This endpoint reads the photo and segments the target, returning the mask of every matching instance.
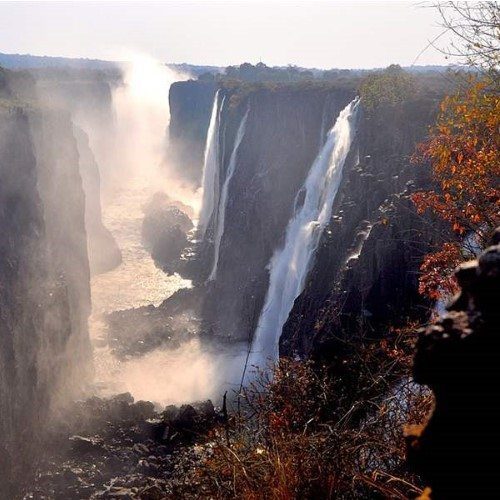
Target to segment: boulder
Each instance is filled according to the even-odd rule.
[[[498,451],[500,444],[500,408],[498,404],[500,367],[500,309],[497,304],[500,293],[500,234],[497,230],[491,247],[487,248],[477,260],[462,265],[455,274],[461,290],[448,308],[449,312],[442,318],[420,332],[414,364],[414,377],[416,382],[429,386],[435,394],[435,408],[425,427],[412,429],[408,437],[408,456],[410,464],[421,474],[429,486],[427,496],[434,499],[455,498],[494,498],[498,493],[497,475]]]

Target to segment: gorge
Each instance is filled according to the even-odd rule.
[[[339,345],[363,324],[375,336],[409,318],[425,318],[427,302],[419,296],[417,274],[421,256],[431,249],[436,237],[409,201],[410,194],[429,182],[427,172],[411,166],[408,157],[435,116],[439,94],[425,93],[370,110],[358,96],[359,81],[312,81],[275,84],[192,79],[146,57],[129,64],[99,71],[1,70],[0,194],[2,242],[1,293],[2,326],[0,407],[2,446],[9,465],[1,477],[9,495],[21,482],[22,472],[34,466],[45,436],[58,426],[76,400],[85,399],[92,411],[107,420],[116,403],[153,428],[163,408],[212,398],[214,405],[235,405],[243,386],[282,355],[304,359],[311,356],[327,359],[346,348]],[[111,478],[142,471],[121,442],[103,451],[106,461],[118,462],[98,479],[86,461],[74,494],[110,494]],[[50,479],[51,494],[62,498],[65,487]],[[63,477],[69,454],[60,463],[49,475]],[[157,247],[144,241],[157,236],[163,240]],[[38,482],[30,492],[39,494],[47,487]],[[155,222],[148,234],[145,223],[154,214]]]

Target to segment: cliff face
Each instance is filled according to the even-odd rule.
[[[433,120],[437,105],[433,100],[421,99],[389,108],[377,109],[363,115],[360,121],[356,140],[351,149],[357,157],[346,169],[334,206],[331,222],[324,233],[317,252],[315,265],[311,271],[304,291],[297,299],[283,331],[281,339],[281,352],[290,355],[294,353],[309,354],[314,348],[328,357],[328,344],[336,337],[344,338],[361,328],[375,333],[382,325],[403,323],[408,316],[417,315],[423,300],[418,295],[418,272],[422,257],[428,251],[437,236],[428,229],[425,219],[417,215],[410,198],[411,191],[427,183],[426,170],[411,164],[409,157],[414,152],[415,146],[426,135],[427,127]]]
[[[82,390],[90,375],[90,348],[86,321],[90,311],[89,273],[84,215],[84,198],[79,171],[79,158],[69,116],[32,108],[24,108],[12,102],[4,102],[0,107],[0,275],[0,436],[2,450],[0,464],[0,492],[9,498],[11,485],[19,483],[33,459],[36,444],[52,411],[67,398],[76,395]]]
[[[222,107],[220,131],[219,193],[225,180],[235,141],[236,132],[247,112],[246,127],[237,152],[234,174],[229,182],[224,229],[221,239],[217,270],[214,281],[209,281],[203,312],[205,329],[219,335],[245,340],[252,335],[266,294],[269,279],[267,266],[275,250],[283,241],[286,226],[293,212],[297,194],[302,185],[323,141],[324,135],[339,113],[354,97],[351,91],[338,90],[286,88],[272,90],[261,88],[247,93],[224,90],[226,104]],[[214,243],[217,226],[220,222],[221,208],[215,210],[207,230],[205,240],[197,252],[203,267],[202,278],[207,278],[214,264]]]
[[[426,169],[411,164],[410,159],[417,143],[424,138],[437,110],[438,98],[419,97],[390,107],[381,107],[368,111],[362,108],[356,135],[346,162],[340,187],[335,199],[331,219],[323,234],[303,292],[297,299],[283,330],[280,348],[283,355],[331,354],[329,348],[336,350],[335,338],[354,334],[362,329],[378,334],[389,324],[396,326],[411,317],[421,317],[426,310],[418,291],[418,272],[422,256],[429,251],[438,235],[430,231],[427,221],[416,213],[410,198],[412,191],[429,183]],[[216,199],[216,208],[208,225],[204,240],[196,249],[196,259],[187,266],[189,273],[202,286],[204,331],[239,339],[249,339],[253,333],[262,308],[269,281],[269,263],[274,251],[283,244],[286,229],[301,187],[327,132],[340,112],[354,96],[354,91],[334,89],[317,85],[264,87],[244,85],[220,89],[219,101],[226,100],[220,111],[218,185],[219,198],[228,170],[238,128],[247,112],[246,127],[236,155],[236,166],[228,187],[228,196],[215,280],[208,279],[213,269],[217,228],[220,221],[220,199]]]
[[[17,471],[16,466],[21,468],[30,451],[22,448],[18,450],[23,434],[27,444],[33,437],[33,425],[38,415],[43,416],[48,400],[47,388],[49,372],[40,373],[37,362],[45,332],[44,325],[44,311],[39,307],[47,302],[48,292],[52,293],[52,281],[45,277],[48,267],[48,262],[45,243],[42,205],[37,188],[36,162],[32,146],[31,134],[27,115],[21,111],[0,107],[0,227],[3,235],[0,241],[0,407],[0,437],[2,443],[0,465],[0,493],[6,494],[8,485]]]
[[[45,227],[50,263],[63,278],[68,292],[69,315],[71,332],[67,346],[68,374],[65,383],[71,388],[79,385],[79,380],[88,379],[78,370],[85,367],[90,357],[90,346],[88,334],[87,322],[90,311],[90,276],[85,223],[85,199],[79,167],[79,155],[69,114],[43,110],[31,116],[31,122],[38,174],[38,188],[43,203]]]
[[[108,271],[121,263],[121,253],[111,233],[104,227],[101,217],[101,195],[103,185],[115,175],[111,170],[109,159],[114,150],[113,140],[115,123],[113,110],[112,89],[117,82],[117,76],[94,71],[74,71],[41,70],[34,73],[36,80],[35,92],[37,100],[60,114],[69,113],[75,125],[75,136],[79,153],[81,173],[85,195],[85,210],[91,272],[95,274]]]
[[[169,93],[170,116],[169,135],[169,142],[167,154],[169,165],[183,180],[196,186],[201,183],[205,142],[216,87],[214,83],[195,81],[177,82],[171,85]]]
[[[111,270],[121,262],[121,252],[111,233],[104,225],[102,221],[100,172],[93,153],[89,145],[88,135],[79,127],[73,127],[79,155],[79,169],[82,180],[82,186],[85,193],[85,223],[88,241],[88,247],[89,261],[91,274],[98,274]]]

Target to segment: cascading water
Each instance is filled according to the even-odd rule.
[[[332,206],[342,178],[343,167],[355,134],[355,120],[360,98],[356,98],[340,113],[333,127],[328,133],[326,141],[311,167],[304,185],[298,192],[302,199],[302,205],[296,200],[295,212],[288,224],[284,246],[275,252],[269,264],[270,274],[269,288],[254,337],[249,362],[251,366],[262,366],[269,360],[275,360],[278,356],[278,345],[282,330],[295,301],[302,291],[322,233],[331,216]]]
[[[249,108],[248,108],[238,128],[225,180],[223,186],[220,198],[218,210],[217,223],[215,231],[214,248],[214,259],[212,269],[208,281],[214,280],[216,276],[219,258],[220,247],[223,234],[224,234],[225,218],[229,187],[229,184],[234,174],[236,167],[238,151],[244,135],[245,134],[246,124],[249,113]]]
[[[215,95],[207,137],[205,151],[204,163],[202,181],[203,192],[201,209],[198,222],[199,238],[203,239],[217,202],[219,185],[219,135],[220,117],[226,96],[223,96],[219,107],[219,90]]]

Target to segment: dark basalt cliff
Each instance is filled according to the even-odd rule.
[[[183,180],[196,186],[201,183],[205,142],[216,88],[215,82],[190,81],[178,82],[171,85],[169,93],[170,114],[169,137],[169,142],[167,154],[169,165],[178,175]]]
[[[338,346],[335,340],[364,331],[381,335],[386,327],[405,323],[410,318],[423,318],[428,306],[418,294],[418,272],[423,255],[431,250],[438,237],[425,218],[417,214],[411,200],[412,192],[429,184],[428,171],[411,163],[410,158],[437,114],[439,96],[420,94],[399,104],[367,110],[361,107],[356,136],[345,164],[342,181],[334,203],[331,220],[323,234],[303,292],[297,299],[282,333],[280,349],[284,355],[309,355],[314,353],[329,356]],[[226,177],[237,130],[244,115],[248,111],[246,127],[237,155],[236,168],[230,182],[217,270],[215,280],[208,280],[214,263],[214,243],[219,216],[216,207],[204,239],[195,250],[196,258],[186,268],[188,274],[201,286],[203,332],[247,340],[253,333],[262,308],[269,281],[268,266],[274,251],[283,243],[285,230],[292,214],[297,194],[321,145],[339,113],[355,95],[354,91],[309,82],[303,85],[227,85],[221,87],[219,101],[226,100],[220,112],[219,143],[219,194]],[[197,87],[192,81],[183,91]]]
[[[31,107],[21,107],[12,92],[11,98],[0,103],[0,249],[0,456],[0,490],[2,498],[10,498],[12,485],[20,482],[35,455],[37,442],[43,431],[49,414],[67,399],[83,390],[90,373],[90,347],[87,328],[87,320],[90,310],[89,270],[84,215],[84,198],[79,171],[79,157],[69,115]]]
[[[225,179],[237,131],[244,115],[248,111],[245,131],[237,154],[235,171],[230,183],[225,216],[225,224],[220,246],[219,262],[215,280],[207,282],[208,291],[203,308],[203,316],[206,331],[233,338],[246,339],[253,334],[267,290],[269,277],[267,267],[273,253],[283,241],[286,226],[293,212],[296,197],[319,150],[326,132],[341,111],[355,95],[349,90],[334,90],[322,87],[302,88],[276,88],[257,87],[252,89],[222,90],[226,97],[222,111],[220,131],[220,189]],[[198,253],[201,263],[201,280],[209,276],[214,260],[214,237],[217,215],[216,210],[207,230],[205,240]]]
[[[283,354],[309,354],[314,350],[328,357],[329,343],[336,350],[334,339],[344,338],[362,330],[375,334],[382,326],[402,324],[408,317],[426,313],[418,293],[418,272],[422,257],[430,248],[436,237],[424,218],[417,214],[410,198],[411,191],[428,183],[426,170],[411,164],[410,159],[417,143],[424,137],[437,109],[437,101],[422,98],[394,106],[363,113],[351,151],[357,158],[346,165],[342,182],[333,209],[331,221],[324,233],[317,252],[315,265],[311,271],[304,291],[297,299],[282,334],[280,349]]]

